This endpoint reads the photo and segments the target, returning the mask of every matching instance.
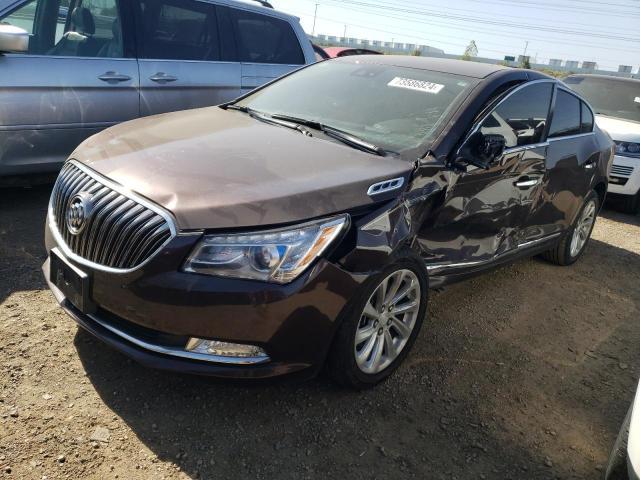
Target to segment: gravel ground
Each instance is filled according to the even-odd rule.
[[[140,367],[77,329],[73,321],[59,310],[41,278],[40,267],[45,257],[42,234],[48,188],[0,191],[0,475],[9,478],[119,478],[123,479],[170,478],[289,478],[601,479],[610,447],[633,396],[640,366],[640,287],[640,219],[604,210],[584,258],[571,268],[560,268],[534,258],[431,294],[429,316],[410,356],[394,377],[376,389],[361,393],[340,390],[324,378],[301,384],[238,385],[153,371]]]

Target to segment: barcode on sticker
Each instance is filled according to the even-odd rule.
[[[433,94],[438,94],[444,87],[444,85],[434,83],[430,82],[406,78],[400,77],[396,77],[388,83],[388,86],[408,89],[413,90],[420,91]]]

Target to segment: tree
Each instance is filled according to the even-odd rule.
[[[471,40],[467,47],[465,49],[463,56],[462,55],[462,60],[470,61],[472,58],[476,57],[478,53],[478,49],[475,40]]]
[[[416,49],[412,52],[412,56],[422,56],[422,53],[420,49]]]
[[[520,67],[526,69],[531,69],[530,60],[529,56],[522,56]]]

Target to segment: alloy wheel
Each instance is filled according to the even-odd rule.
[[[398,356],[406,345],[414,329],[420,308],[421,296],[421,289],[419,280],[416,274],[408,269],[402,269],[394,272],[385,278],[374,291],[367,301],[361,315],[356,332],[354,344],[354,351],[356,363],[361,371],[368,374],[376,374],[388,367]]]
[[[581,252],[589,237],[596,218],[596,202],[592,198],[585,206],[579,219],[575,227],[571,241],[570,250],[571,257],[575,257]]]

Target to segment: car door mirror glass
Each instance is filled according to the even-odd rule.
[[[477,130],[467,139],[459,150],[458,161],[476,166],[481,168],[488,169],[492,163],[499,159],[504,152],[506,144],[506,140],[504,136],[499,134],[484,134]]]
[[[29,33],[24,29],[8,24],[0,24],[0,53],[23,53],[28,51],[29,43]]]

